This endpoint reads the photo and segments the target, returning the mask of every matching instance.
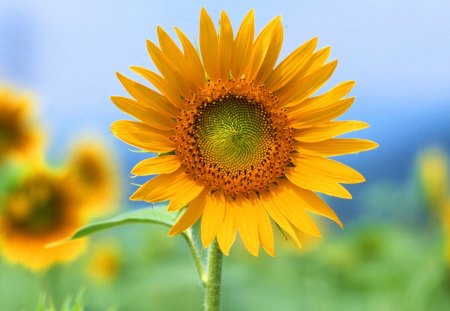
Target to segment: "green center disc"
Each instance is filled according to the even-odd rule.
[[[249,169],[255,167],[262,162],[273,144],[273,131],[270,120],[270,116],[260,104],[256,102],[250,101],[243,97],[229,95],[214,102],[209,103],[200,109],[199,114],[196,120],[196,131],[198,134],[198,144],[201,156],[209,163],[216,165],[226,171],[232,173]]]

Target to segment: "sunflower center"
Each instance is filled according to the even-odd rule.
[[[213,163],[220,167],[225,171],[231,173],[238,173],[239,171],[252,169],[262,162],[274,139],[273,130],[270,124],[270,117],[261,104],[235,95],[226,95],[218,100],[201,107],[198,111],[198,116],[195,123],[195,129],[198,134],[198,144],[200,152],[208,163]]]
[[[20,130],[17,125],[12,122],[11,119],[7,119],[6,116],[2,116],[0,120],[0,146],[7,145],[9,145],[16,137],[20,136]]]
[[[266,190],[270,184],[275,182],[284,175],[285,168],[291,162],[290,157],[293,141],[292,129],[288,126],[286,110],[278,108],[278,99],[262,86],[256,86],[242,79],[237,80],[210,82],[187,102],[189,109],[182,111],[177,120],[176,132],[172,139],[177,145],[176,153],[179,157],[187,174],[191,175],[194,179],[202,182],[213,191],[222,189],[226,195],[234,197],[240,194],[247,195],[251,192],[256,192]]]
[[[27,181],[12,193],[6,204],[5,213],[15,227],[25,232],[36,234],[45,234],[57,229],[58,225],[62,216],[62,211],[60,208],[62,201],[62,193],[58,190],[56,185],[52,183],[44,178],[29,180]]]

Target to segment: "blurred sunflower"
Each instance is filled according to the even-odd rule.
[[[120,271],[122,262],[121,261],[119,246],[115,242],[111,241],[103,241],[95,245],[94,251],[88,263],[87,268],[87,272],[89,276],[95,281],[101,284],[111,283],[118,275]]]
[[[76,145],[70,155],[67,166],[66,181],[67,184],[73,185],[73,191],[78,191],[77,197],[85,208],[84,212],[88,218],[111,212],[116,206],[116,202],[119,196],[119,192],[117,168],[114,164],[111,158],[111,154],[101,143],[93,141],[85,141]]]
[[[182,46],[182,51],[163,29],[158,26],[159,47],[147,40],[147,49],[160,74],[141,67],[130,68],[148,80],[158,91],[154,90],[118,74],[118,78],[134,99],[113,96],[112,100],[119,108],[141,121],[116,121],[111,128],[114,135],[133,146],[158,154],[139,163],[132,170],[133,174],[142,176],[160,174],[143,185],[132,195],[131,199],[152,202],[170,200],[168,211],[187,209],[168,234],[175,235],[190,227],[201,217],[201,242],[205,248],[216,238],[223,253],[228,254],[238,231],[245,246],[251,254],[258,255],[260,243],[269,254],[274,255],[273,231],[269,216],[301,246],[295,228],[311,236],[320,236],[319,230],[308,212],[325,216],[342,225],[335,213],[315,192],[348,199],[352,196],[340,183],[363,183],[364,177],[354,169],[326,157],[359,152],[375,148],[378,144],[367,140],[347,138],[337,139],[332,137],[368,127],[366,123],[358,121],[332,121],[352,105],[354,98],[344,98],[354,85],[353,80],[341,83],[322,95],[311,97],[331,76],[337,64],[336,60],[326,63],[330,53],[329,47],[314,52],[317,44],[316,38],[304,43],[276,66],[283,40],[283,27],[279,16],[269,22],[255,39],[254,10],[247,14],[235,36],[227,14],[222,12],[218,31],[206,10],[202,8],[200,16],[200,55],[181,29],[175,29]]]
[[[448,197],[445,203],[442,207],[442,215],[441,215],[445,240],[445,257],[448,265],[450,268],[450,197]]]
[[[437,147],[430,147],[422,152],[419,156],[418,163],[418,167],[421,185],[427,205],[437,213],[444,205],[447,198],[448,188],[448,182],[449,178],[448,173],[448,162],[446,153],[441,149]]]
[[[42,145],[42,136],[39,130],[32,120],[31,107],[31,100],[28,96],[21,94],[17,94],[5,87],[0,87],[0,163],[7,156],[16,156],[28,158],[33,158],[40,157],[40,153],[38,148]]]
[[[3,210],[0,216],[0,247],[4,256],[10,261],[20,263],[34,270],[44,269],[55,263],[71,260],[81,253],[85,247],[85,241],[81,240],[68,243],[49,249],[45,248],[46,244],[68,237],[83,224],[81,215],[78,211],[78,205],[72,194],[72,190],[65,185],[61,175],[46,168],[38,168],[23,176],[19,182],[9,190],[3,201]]]

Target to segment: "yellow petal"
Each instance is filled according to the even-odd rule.
[[[176,148],[175,144],[169,139],[170,135],[168,132],[167,136],[162,134],[162,131],[159,131],[143,123],[131,121],[120,120],[115,122],[111,125],[111,131],[115,136],[129,144],[134,146],[151,152],[160,153],[170,152]]]
[[[292,238],[299,247],[303,247],[302,246],[295,233],[294,229],[291,224],[284,216],[275,204],[274,204],[268,191],[260,193],[261,204],[266,210],[269,215],[280,227],[284,231]]]
[[[342,229],[343,225],[342,223],[334,211],[318,196],[311,191],[296,187],[293,183],[290,188],[293,190],[293,195],[297,196],[298,199],[304,202],[305,209],[306,209],[314,213],[328,218],[332,220],[338,224]]]
[[[205,196],[207,195],[207,191],[204,191],[195,199],[191,202],[182,216],[172,228],[169,232],[169,236],[173,236],[180,233],[184,231],[195,224],[203,213],[205,205]]]
[[[132,169],[131,173],[137,176],[146,176],[154,174],[166,174],[174,172],[180,167],[181,163],[176,155],[164,155],[162,156],[158,156],[151,158],[146,159],[140,162]]]
[[[292,196],[292,191],[289,186],[287,182],[284,183],[280,182],[280,186],[276,188],[274,186],[270,192],[271,197],[274,203],[285,217],[297,228],[302,231],[308,234],[313,236],[320,237],[320,232],[317,226],[312,218],[306,213],[304,203],[295,196]]]
[[[370,150],[378,147],[378,144],[372,141],[363,139],[343,138],[335,138],[315,143],[302,143],[300,142],[296,143],[296,149],[301,153],[310,155],[325,156],[334,156],[348,154],[356,154],[360,152]]]
[[[146,79],[156,87],[167,99],[170,102],[176,107],[183,109],[185,108],[183,94],[170,82],[154,72],[145,68],[136,66],[133,66],[129,68]]]
[[[147,49],[149,54],[159,71],[165,79],[167,84],[169,84],[176,89],[179,95],[184,98],[188,98],[194,90],[189,80],[186,76],[186,73],[180,73],[179,68],[175,67],[172,62],[153,42],[147,40]]]
[[[260,199],[254,199],[254,202],[257,202],[255,210],[258,224],[259,232],[259,236],[261,244],[264,249],[269,255],[274,256],[275,254],[275,250],[273,234],[272,227],[269,217]]]
[[[202,244],[205,249],[213,240],[216,236],[217,232],[221,225],[224,219],[225,211],[225,200],[223,195],[221,191],[217,191],[212,194],[205,197],[205,206],[201,222],[201,234]]]
[[[130,95],[131,95],[137,100],[144,106],[156,111],[169,118],[173,118],[179,115],[180,110],[166,99],[165,97],[158,93],[132,80],[127,78],[119,73],[116,74],[118,78]]]
[[[199,54],[195,48],[184,33],[180,29],[176,28],[175,29],[178,37],[183,46],[184,54],[187,63],[191,68],[192,78],[195,85],[199,88],[204,85],[205,81],[205,73],[200,59]]]
[[[329,47],[324,47],[313,54],[311,58],[308,61],[305,67],[299,72],[297,76],[299,77],[308,75],[314,72],[323,66],[328,59],[331,53],[331,48]]]
[[[217,233],[217,240],[220,248],[223,253],[228,256],[230,249],[234,242],[236,238],[237,229],[236,210],[235,204],[230,201],[226,201],[225,206],[225,213],[223,222],[220,227]]]
[[[173,64],[182,72],[187,72],[186,63],[183,54],[177,45],[162,27],[158,26],[157,31],[159,43],[162,51]]]
[[[294,131],[294,136],[296,140],[304,142],[317,142],[325,140],[347,133],[367,128],[370,126],[366,123],[361,121],[338,121],[334,122],[330,122],[320,126],[308,128],[301,129]]]
[[[290,122],[292,127],[298,129],[304,128],[308,128],[315,125],[322,125],[325,123],[338,117],[350,108],[356,98],[352,97],[342,100],[336,101],[325,106],[305,112],[302,114],[298,114],[298,117],[295,119],[289,115],[291,122]]]
[[[295,87],[288,88],[284,88],[277,92],[277,94],[283,106],[288,107],[294,106],[300,103],[305,99],[316,92],[331,76],[335,69],[337,65],[337,60],[334,60],[309,75],[305,76],[303,79],[299,80]]]
[[[281,62],[270,74],[265,83],[267,89],[273,92],[279,89],[285,85],[289,81],[300,71],[310,58],[317,44],[317,37],[308,41],[299,47]]]
[[[176,124],[174,120],[165,116],[158,112],[136,101],[129,98],[117,96],[112,96],[111,99],[114,104],[120,109],[125,112],[135,117],[143,122],[161,130],[173,130]]]
[[[215,27],[213,22],[206,10],[202,7],[200,17],[200,49],[202,57],[205,70],[210,80],[215,80],[220,78],[219,73],[218,45],[218,39]]]
[[[347,199],[351,199],[351,195],[339,182],[334,179],[328,177],[315,174],[317,172],[305,166],[297,165],[297,166],[286,171],[286,176],[292,183],[301,188],[324,193],[325,194],[338,197]]]
[[[350,167],[341,163],[328,158],[318,157],[304,155],[302,156],[294,157],[294,163],[299,170],[307,170],[314,174],[320,175],[326,177],[333,179],[341,183],[348,183],[348,184],[364,182],[365,178],[357,171]]]
[[[257,219],[255,217],[255,212],[256,206],[251,203],[248,199],[244,197],[238,196],[236,199],[236,212],[238,228],[241,239],[249,252],[254,256],[258,256],[259,250],[259,236]]]
[[[245,17],[240,27],[236,36],[234,47],[234,51],[231,65],[232,75],[234,79],[240,79],[242,76],[247,66],[249,65],[252,53],[253,42],[255,29],[254,28],[254,10],[250,10]]]
[[[219,42],[218,41],[219,64],[219,75],[220,79],[227,80],[230,78],[231,64],[231,60],[234,46],[233,31],[231,23],[228,16],[225,11],[222,11],[220,19]]]
[[[175,192],[171,198],[170,197],[170,202],[168,207],[168,211],[175,211],[179,210],[184,207],[190,202],[196,198],[205,188],[203,185],[193,180],[187,184],[186,182],[184,187],[180,188],[179,191]]]
[[[325,93],[321,95],[309,98],[305,100],[298,105],[288,108],[289,116],[291,118],[296,119],[305,113],[321,109],[333,104],[341,99],[348,94],[355,85],[355,81],[346,81],[337,85]]]
[[[281,18],[278,16],[268,23],[258,36],[254,45],[250,70],[247,76],[249,80],[255,80],[256,83],[264,83],[271,72],[278,58],[283,42],[283,28],[281,22]]]
[[[159,41],[160,46],[163,53],[173,66],[176,70],[176,71],[180,73],[183,78],[185,84],[187,84],[189,92],[195,91],[200,85],[196,83],[195,76],[197,75],[192,72],[193,70],[189,59],[185,58],[185,57],[177,45],[172,39],[162,28],[158,26],[157,29]]]
[[[134,200],[143,200],[149,202],[159,202],[169,200],[177,192],[181,189],[185,187],[191,187],[191,185],[197,183],[192,178],[186,175],[182,169],[180,169],[175,172],[170,174],[165,174],[159,175],[150,180],[143,185],[138,188],[129,199]]]
[[[316,52],[309,57],[304,65],[300,67],[295,69],[295,75],[291,75],[291,77],[284,83],[283,87],[276,91],[275,94],[285,94],[284,98],[288,98],[293,92],[295,92],[299,85],[303,84],[307,77],[315,73],[323,67],[331,52],[331,48],[327,47]],[[293,104],[289,105],[292,106]]]

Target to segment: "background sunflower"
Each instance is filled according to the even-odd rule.
[[[34,122],[32,112],[32,100],[30,96],[25,94],[20,94],[13,90],[4,86],[0,85],[0,161],[4,161],[8,157],[16,157],[29,160],[35,158],[42,149],[43,139],[40,128]]]
[[[73,192],[78,192],[77,197],[79,201],[80,209],[85,209],[84,213],[86,218],[96,217],[109,214],[117,208],[117,202],[121,195],[121,191],[119,186],[118,171],[117,165],[113,160],[113,156],[108,148],[98,140],[91,139],[74,143],[65,163],[64,183],[71,188]]]
[[[34,270],[46,269],[55,263],[71,260],[81,253],[84,249],[86,241],[81,240],[50,249],[46,249],[46,245],[65,238],[82,225],[83,221],[77,202],[72,196],[72,192],[66,187],[60,172],[55,172],[45,167],[34,167],[28,172],[24,172],[15,183],[11,185],[1,203],[3,208],[0,217],[0,248],[5,258],[12,262],[18,262]]]

